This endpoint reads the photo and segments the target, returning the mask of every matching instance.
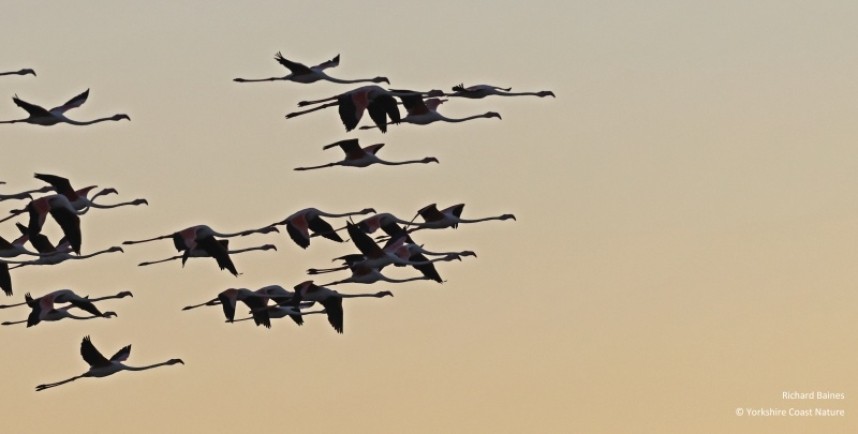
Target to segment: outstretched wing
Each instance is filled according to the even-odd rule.
[[[444,215],[437,209],[437,205],[433,203],[421,209],[417,213],[427,222],[436,221],[444,219]]]
[[[401,119],[395,98],[390,95],[384,94],[376,97],[368,104],[367,109],[372,120],[382,133],[387,132],[387,117],[389,116],[392,122],[398,124]]]
[[[291,71],[292,74],[299,75],[306,74],[310,74],[313,72],[306,65],[299,63],[291,61],[282,56],[282,55],[279,51],[275,57],[276,61]]]
[[[78,107],[84,103],[87,99],[89,94],[89,88],[87,90],[76,96],[72,98],[63,105],[52,108],[50,112],[54,114],[61,114],[70,109]]]
[[[111,361],[105,358],[94,346],[91,342],[90,337],[87,336],[82,339],[80,350],[82,358],[92,367],[102,367],[111,365]]]
[[[329,68],[335,67],[339,65],[340,55],[338,54],[333,58],[329,60],[319,64],[312,67],[312,69],[323,70]]]
[[[51,216],[56,220],[70,244],[74,252],[80,254],[82,239],[80,224],[80,220],[77,214],[73,211],[65,207],[59,208],[54,207],[50,211]]]
[[[75,298],[70,300],[69,299],[69,303],[76,307],[81,309],[95,316],[103,316],[103,314],[90,300],[84,299]]]
[[[347,222],[347,230],[352,241],[366,258],[376,258],[384,256],[383,250],[373,241],[371,237],[362,231],[357,225]]]
[[[215,258],[221,270],[226,269],[236,276],[239,274],[229,256],[228,251],[223,244],[219,242],[212,235],[207,237],[196,239],[198,246],[205,250],[207,254]],[[189,250],[185,252],[187,254],[191,251]]]
[[[51,113],[47,110],[40,106],[29,103],[20,99],[17,95],[13,97],[13,102],[18,106],[22,108],[29,113],[31,117],[50,117]]]
[[[110,358],[110,361],[119,362],[127,360],[130,354],[131,349],[131,345],[127,345],[121,349],[115,354]]]
[[[65,196],[72,200],[76,199],[76,193],[72,186],[67,178],[54,175],[36,173],[34,177],[47,183],[54,187],[56,192]]]
[[[329,145],[324,146],[323,149],[326,150],[338,146],[348,155],[356,152],[360,153],[362,149],[359,144],[359,139],[348,139],[346,140],[342,140]]]
[[[12,296],[13,294],[11,276],[9,270],[8,264],[4,262],[0,262],[0,287],[7,296]]]
[[[340,242],[344,241],[336,232],[332,226],[320,217],[316,216],[315,217],[308,219],[308,226],[314,233],[334,241]]]

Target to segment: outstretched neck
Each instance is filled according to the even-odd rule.
[[[343,84],[366,83],[364,82],[378,83],[377,79],[365,78],[367,79],[351,79],[353,80],[335,78],[330,76],[326,74],[322,74],[325,80],[335,83]]]
[[[120,119],[115,116],[100,118],[88,121],[78,121],[66,118],[65,117],[65,122],[74,125],[84,126],[106,121],[116,121]]]
[[[107,209],[120,207],[125,206],[134,206],[146,203],[145,200],[140,199],[136,199],[131,201],[123,202],[112,204],[103,204],[97,203],[91,200],[89,201],[89,205],[91,208],[102,209]]]
[[[150,369],[162,366],[166,366],[174,363],[172,360],[162,362],[149,365],[136,367],[134,366],[123,365],[126,370],[133,371],[141,371]]]
[[[242,83],[247,82],[260,82],[279,81],[288,80],[292,77],[288,76],[283,76],[285,77],[274,77],[257,79],[253,79],[235,78],[233,81]]]

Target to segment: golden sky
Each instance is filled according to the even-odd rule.
[[[316,239],[305,252],[284,233],[235,239],[235,248],[274,242],[279,250],[235,256],[239,278],[218,270],[210,259],[137,268],[138,262],[175,255],[170,241],[127,247],[124,253],[74,263],[14,270],[15,298],[67,288],[95,297],[131,289],[135,298],[103,302],[118,318],[1,328],[3,432],[81,431],[122,432],[246,432],[250,431],[468,433],[759,433],[856,432],[858,414],[854,348],[858,238],[858,55],[858,3],[845,1],[663,1],[421,2],[234,2],[8,2],[0,19],[0,71],[34,68],[39,76],[0,76],[0,121],[25,116],[10,97],[52,107],[89,88],[89,101],[67,115],[80,120],[127,112],[132,120],[89,126],[0,125],[0,142],[6,151],[0,193],[39,187],[33,172],[66,175],[74,184],[116,188],[122,201],[145,196],[150,206],[92,211],[82,217],[85,253],[201,223],[228,232],[274,223],[307,206],[337,213],[371,207],[409,219],[428,203],[465,204],[464,218],[514,213],[519,220],[463,225],[456,230],[418,232],[417,240],[433,250],[475,250],[479,256],[437,266],[446,282],[339,286],[342,292],[394,291],[395,298],[347,300],[345,334],[337,335],[322,317],[309,317],[303,328],[279,319],[270,331],[247,323],[225,324],[219,307],[183,312],[180,307],[208,300],[227,287],[291,286],[306,279],[305,269],[325,266],[354,247]],[[334,109],[286,120],[298,101],[332,96],[355,87],[328,83],[234,83],[232,78],[286,75],[272,57],[276,53],[312,65],[342,54],[340,66],[327,72],[341,78],[388,76],[394,88],[426,89],[485,83],[526,91],[553,90],[557,99],[528,97],[449,101],[438,110],[454,117],[496,111],[504,117],[454,124],[393,126],[388,133],[344,130]],[[107,355],[132,343],[131,366],[181,357],[185,365],[90,379],[35,394],[34,386],[84,373],[87,367],[77,352],[85,334]],[[341,155],[321,146],[355,136],[364,144],[385,143],[381,156],[393,160],[437,157],[441,164],[295,172],[291,168],[334,161]],[[746,412],[757,409],[845,409],[843,417],[753,416]],[[786,400],[787,391],[845,393],[844,400]],[[0,310],[2,321],[24,319],[27,310]],[[8,240],[17,231],[7,221],[0,231]],[[2,213],[23,204],[4,201]]]

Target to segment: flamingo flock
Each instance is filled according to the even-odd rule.
[[[231,240],[256,235],[274,236],[283,225],[289,238],[300,248],[289,251],[295,255],[308,248],[316,236],[341,245],[349,251],[333,259],[340,266],[307,269],[308,276],[343,274],[322,284],[304,278],[289,284],[272,284],[256,289],[233,287],[221,290],[206,302],[185,306],[182,310],[221,306],[226,323],[253,321],[256,326],[272,328],[272,320],[289,317],[297,326],[305,325],[305,315],[324,315],[336,334],[346,331],[344,300],[355,298],[385,298],[395,296],[391,288],[407,286],[409,282],[445,283],[438,268],[476,255],[472,250],[429,249],[413,239],[415,232],[428,229],[456,229],[461,224],[513,220],[516,216],[508,213],[478,218],[463,218],[464,203],[440,209],[434,202],[416,211],[410,221],[389,212],[379,212],[370,207],[352,211],[332,212],[310,207],[292,211],[286,218],[264,226],[232,232],[219,232],[204,223],[176,230],[167,228],[154,237],[122,241],[123,247],[169,239],[179,255],[137,263],[141,267],[181,260],[183,266],[189,258],[213,258],[219,269],[241,278],[232,255],[255,251],[278,251],[272,242],[245,247],[230,246]],[[40,265],[53,266],[69,260],[81,260],[108,253],[125,253],[119,245],[91,251],[84,242],[90,229],[81,224],[89,210],[150,204],[146,198],[106,204],[98,198],[118,193],[115,188],[74,187],[67,177],[37,172],[33,177],[49,185],[0,195],[0,201],[25,201],[22,207],[10,210],[0,223],[14,219],[19,235],[10,242],[0,236],[0,287],[8,297],[14,295],[11,271],[19,267]],[[369,83],[330,97],[297,102],[298,107],[308,107],[285,115],[288,120],[335,106],[346,132],[376,129],[384,134],[390,126],[405,123],[425,126],[436,122],[459,123],[482,118],[502,118],[499,113],[491,111],[455,119],[439,113],[438,108],[455,97],[474,100],[492,96],[555,96],[552,91],[518,92],[492,85],[454,86],[451,94],[437,89],[422,91],[383,88],[381,84],[391,84],[387,77],[341,79],[325,72],[340,65],[340,54],[313,67],[288,59],[279,52],[273,58],[290,73],[268,78],[235,78],[233,82],[244,83],[284,81],[305,84],[323,81],[338,84]],[[59,289],[37,297],[26,292],[23,302],[0,305],[0,309],[28,306],[30,312],[26,319],[1,322],[5,326],[24,324],[29,328],[45,322],[119,317],[116,312],[99,309],[94,303],[133,296],[130,291],[92,298],[78,295],[71,289]],[[80,354],[90,368],[83,374],[52,383],[37,385],[37,392],[88,377],[106,377],[122,370],[139,371],[185,363],[179,358],[140,367],[124,365],[130,353],[130,344],[109,358],[99,353],[87,335],[81,340]],[[125,113],[83,121],[69,119],[64,113],[87,102],[90,89],[49,110],[14,96],[13,103],[27,112],[27,118],[0,121],[0,125],[22,123],[47,126],[63,123],[75,126],[86,126],[108,121],[131,120]],[[338,148],[345,154],[343,160],[319,165],[294,167],[296,172],[341,166],[363,168],[373,165],[398,166],[439,163],[436,157],[398,161],[386,161],[377,156],[384,143],[361,146],[357,138],[348,138],[323,146],[323,150]],[[389,288],[364,292],[341,292],[330,288],[350,284],[373,285],[380,282]],[[395,279],[382,271],[387,267],[413,271],[411,276]],[[62,232],[62,238],[53,243],[44,232],[45,226],[55,226]],[[0,75],[37,75],[33,69],[28,68],[0,73]],[[359,126],[366,111],[372,124]],[[385,235],[373,239],[371,235],[380,229]],[[403,117],[399,105],[407,110]]]

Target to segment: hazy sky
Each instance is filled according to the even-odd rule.
[[[225,324],[219,307],[182,312],[181,306],[206,301],[228,287],[292,286],[306,279],[305,270],[355,250],[350,245],[317,240],[304,252],[283,233],[235,239],[235,248],[274,242],[280,250],[235,256],[239,278],[218,270],[212,259],[137,268],[138,262],[175,255],[170,241],[127,247],[124,253],[73,263],[12,271],[16,295],[4,304],[65,287],[95,297],[130,289],[136,297],[102,303],[120,316],[111,320],[46,322],[33,328],[2,327],[3,431],[184,432],[300,431],[391,432],[757,433],[856,432],[858,415],[854,344],[858,245],[858,54],[858,5],[854,2],[743,1],[699,2],[669,1],[410,2],[248,2],[214,6],[209,2],[7,2],[0,17],[0,71],[34,67],[39,76],[0,76],[0,120],[24,117],[11,96],[52,107],[89,88],[89,101],[67,115],[81,120],[127,112],[132,120],[87,126],[0,125],[0,142],[6,150],[0,192],[40,187],[33,172],[61,174],[76,184],[117,188],[121,201],[145,196],[151,206],[93,211],[82,217],[84,253],[202,223],[227,232],[270,224],[308,206],[337,213],[369,207],[408,218],[428,203],[465,204],[465,218],[514,213],[519,220],[465,225],[454,231],[426,231],[415,238],[431,250],[475,250],[479,256],[437,266],[446,282],[338,286],[345,293],[393,290],[395,298],[347,300],[344,335],[337,335],[321,316],[309,317],[302,328],[281,319],[269,330],[246,323]],[[496,111],[504,117],[454,124],[393,126],[385,136],[375,130],[346,133],[334,109],[286,120],[298,101],[332,96],[355,86],[320,83],[234,83],[234,77],[268,77],[287,73],[273,58],[275,52],[312,65],[342,54],[340,66],[328,72],[340,78],[388,76],[394,88],[425,89],[484,83],[524,90],[553,90],[558,98],[451,99],[439,109],[451,117]],[[77,351],[85,334],[107,355],[132,343],[131,366],[181,357],[187,365],[80,381],[36,394],[34,386],[81,374],[88,368]],[[350,137],[386,145],[381,155],[392,160],[437,157],[441,164],[295,172],[291,168],[333,161],[341,156],[321,146]],[[737,409],[845,408],[845,418],[736,416]],[[783,400],[785,391],[846,393],[841,401]],[[0,310],[2,321],[24,319],[27,310]],[[1,236],[12,238],[17,230],[8,222],[0,227]],[[23,204],[3,201],[2,213]]]

